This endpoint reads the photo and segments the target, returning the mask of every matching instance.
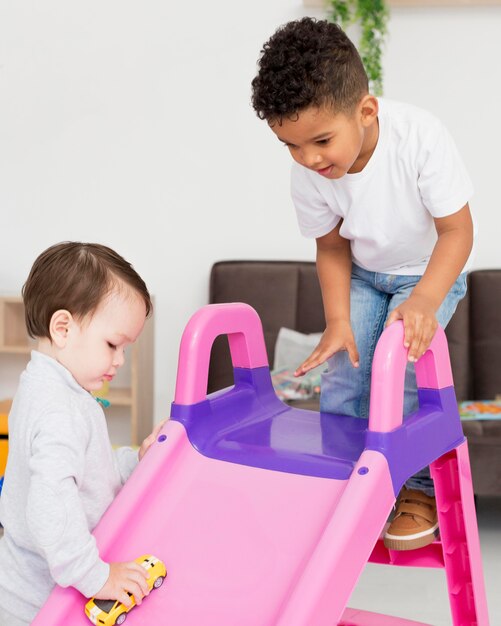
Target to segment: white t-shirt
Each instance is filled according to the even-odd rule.
[[[346,175],[336,180],[330,180],[296,163],[293,163],[291,189],[300,229],[304,236],[314,238],[326,235],[343,219],[340,231],[341,236],[351,241],[352,256],[354,263],[369,271],[405,275],[423,275],[437,239],[433,218],[445,217],[459,211],[469,200],[473,192],[472,184],[454,143],[444,125],[430,113],[411,105],[380,99],[378,143],[370,159],[361,172]],[[471,256],[464,270],[470,268]]]

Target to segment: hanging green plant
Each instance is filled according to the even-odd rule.
[[[387,27],[389,12],[385,0],[328,0],[329,18],[340,25],[345,29],[352,24],[356,23],[360,25],[361,32],[358,48],[367,73],[373,92],[377,95],[382,95],[383,87],[382,53]]]

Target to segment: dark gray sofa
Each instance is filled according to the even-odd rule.
[[[325,328],[320,290],[314,263],[287,261],[224,261],[215,264],[211,271],[209,297],[210,303],[235,302],[246,302],[255,308],[261,317],[270,364],[273,363],[275,341],[280,327],[287,327],[303,333],[320,332]],[[501,392],[501,270],[478,270],[470,273],[468,280],[468,294],[460,304],[446,331],[448,339],[456,392],[458,400],[492,399]],[[501,421],[463,422],[463,430],[468,438],[475,493],[480,496],[501,496]],[[221,337],[216,340],[212,352],[209,376],[209,391],[214,391],[232,384],[233,380],[227,340]]]

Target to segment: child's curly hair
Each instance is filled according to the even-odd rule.
[[[350,112],[368,90],[368,79],[360,57],[354,45],[338,25],[331,22],[306,17],[286,24],[278,29],[264,45],[258,62],[259,72],[252,82],[252,104],[258,116],[272,124],[286,117],[294,116],[300,111],[310,106],[329,106],[337,112]]]

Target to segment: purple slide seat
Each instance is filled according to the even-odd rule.
[[[364,449],[376,450],[384,454],[388,461],[396,494],[407,478],[464,440],[452,386],[441,390],[419,389],[420,410],[406,417],[402,426],[386,433],[370,432],[367,419],[295,409],[281,402],[274,393],[268,367],[234,369],[235,386],[210,395],[203,401],[190,405],[172,404],[171,418],[184,424],[190,442],[199,452],[207,457],[244,465],[297,474],[344,480],[348,479],[356,462]]]
[[[346,480],[351,474],[353,468],[364,448],[368,421],[344,416],[337,416],[292,408],[281,402],[274,393],[268,366],[252,369],[234,368],[235,386],[208,396],[206,400],[192,405],[172,404],[171,419],[181,422],[186,429],[189,440],[200,453],[211,458],[250,466],[303,475]]]

